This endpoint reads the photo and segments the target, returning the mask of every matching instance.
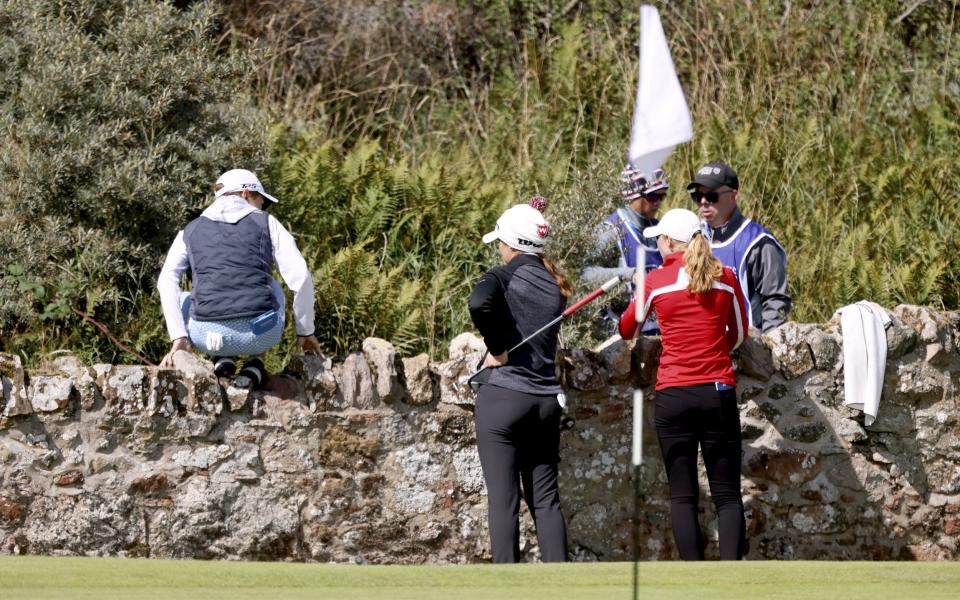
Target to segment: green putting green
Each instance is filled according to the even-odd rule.
[[[410,600],[576,599],[607,600],[631,598],[632,567],[630,563],[582,563],[558,565],[364,566],[313,564],[216,562],[61,557],[0,557],[0,599],[58,599],[189,600],[196,599],[255,600],[304,598]],[[648,599],[803,599],[836,598],[846,600],[913,599],[956,599],[960,593],[960,563],[848,562],[640,563],[641,598]]]

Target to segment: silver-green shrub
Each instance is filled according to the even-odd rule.
[[[5,0],[0,5],[0,127],[4,141],[0,168],[0,347],[29,355],[66,346],[108,360],[131,360],[74,313],[78,310],[106,323],[121,340],[156,357],[164,341],[154,285],[164,252],[178,230],[210,200],[210,187],[219,172],[238,165],[254,168],[265,158],[264,128],[248,101],[249,60],[242,55],[221,49],[215,7],[205,2],[182,11],[167,3],[144,0]]]

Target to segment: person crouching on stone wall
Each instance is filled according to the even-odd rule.
[[[702,452],[712,497],[719,517],[720,559],[741,559],[746,550],[744,511],[741,496],[741,433],[731,352],[745,340],[749,322],[742,290],[732,270],[713,256],[708,237],[710,229],[692,211],[677,209],[668,211],[656,226],[645,228],[643,235],[656,238],[664,261],[662,267],[645,275],[643,318],[653,309],[658,316],[662,339],[662,350],[656,384],[655,423],[670,489],[672,529],[681,560],[703,560],[704,544],[698,520],[699,494],[697,463],[698,446]],[[620,319],[620,334],[625,339],[632,339],[638,329],[633,301]]]
[[[320,353],[320,346],[314,335],[314,296],[312,279],[304,259],[289,232],[265,210],[278,200],[267,193],[254,173],[240,168],[222,173],[214,185],[215,200],[201,215],[178,233],[168,252],[157,284],[167,328],[172,342],[171,351],[161,360],[161,366],[170,367],[175,351],[196,349],[215,358],[214,371],[219,378],[236,375],[236,356],[248,357],[234,383],[241,387],[259,387],[266,379],[263,353],[280,342],[285,323],[285,299],[282,289],[272,275],[274,261],[284,281],[294,294],[293,309],[299,350]],[[180,292],[180,278],[189,266],[193,292]]]
[[[566,531],[560,504],[558,477],[561,407],[558,398],[561,389],[555,373],[555,360],[560,324],[551,327],[516,349],[508,350],[561,314],[572,291],[567,279],[543,254],[549,227],[541,212],[530,205],[516,205],[504,212],[498,220],[495,230],[483,236],[484,244],[499,240],[499,251],[505,265],[492,268],[479,279],[469,299],[470,314],[487,347],[484,366],[489,368],[489,376],[478,390],[475,411],[478,450],[488,494],[489,529],[494,563],[519,562],[519,500],[521,491],[535,523],[542,560],[546,562],[567,561]]]

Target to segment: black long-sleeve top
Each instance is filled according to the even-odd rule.
[[[479,279],[469,299],[469,308],[472,320],[482,336],[489,352],[496,356],[512,348],[526,337],[559,316],[565,308],[566,302],[553,276],[548,272],[539,256],[532,254],[521,254],[503,266],[492,268]],[[506,366],[488,369],[489,374],[484,383],[531,394],[555,394],[561,391],[555,370],[555,359],[560,323],[557,323],[515,350],[509,352]]]

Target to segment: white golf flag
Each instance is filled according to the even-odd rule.
[[[644,4],[641,8],[640,33],[640,60],[638,88],[633,118],[631,138],[628,154],[628,161],[634,168],[648,174],[661,167],[675,146],[693,138],[692,121],[684,95],[677,77],[657,9]]]

